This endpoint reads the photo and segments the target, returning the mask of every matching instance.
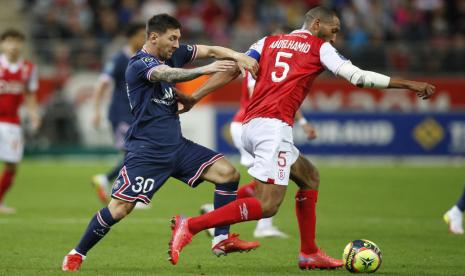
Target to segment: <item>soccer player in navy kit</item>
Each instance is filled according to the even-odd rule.
[[[95,88],[95,97],[94,102],[95,112],[92,120],[94,127],[99,128],[101,121],[101,106],[104,95],[113,83],[113,91],[111,96],[111,100],[108,112],[108,118],[111,124],[114,136],[115,147],[122,152],[124,151],[124,138],[133,120],[126,89],[125,72],[130,59],[132,55],[142,48],[145,42],[145,24],[141,23],[131,23],[126,30],[127,45],[119,51],[107,62]],[[110,171],[105,174],[99,174],[92,177],[92,183],[100,200],[107,205],[109,201],[109,183],[117,177],[123,165],[123,160],[120,160]]]
[[[226,71],[236,67],[236,63],[242,71],[247,70],[254,75],[258,69],[258,64],[254,59],[226,48],[213,46],[179,44],[181,26],[176,19],[166,14],[152,16],[147,23],[147,39],[143,49],[130,59],[126,73],[127,90],[134,120],[126,136],[125,146],[127,151],[122,169],[112,188],[112,199],[107,207],[100,210],[91,220],[79,243],[64,259],[62,267],[63,271],[75,271],[79,269],[88,251],[107,234],[112,226],[131,212],[136,202],[149,203],[154,194],[171,175],[193,187],[206,180],[215,184],[214,204],[216,209],[235,200],[240,175],[231,164],[220,154],[190,141],[182,137],[178,113],[178,101],[182,104],[184,96],[178,93],[174,87],[175,82],[187,81],[203,75]],[[240,251],[245,251],[258,247],[258,243],[239,240],[236,234],[229,234],[229,226],[216,228],[212,251],[217,255]],[[205,66],[191,69],[179,68],[195,59],[209,57],[228,60],[217,61]]]

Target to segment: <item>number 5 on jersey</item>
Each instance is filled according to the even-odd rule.
[[[278,78],[276,70],[271,73],[271,78],[273,82],[280,82],[284,80],[289,72],[290,68],[288,63],[282,60],[288,58],[286,59],[292,58],[293,53],[282,52],[278,52],[276,58],[275,63],[275,67],[279,67],[283,68],[282,74]]]

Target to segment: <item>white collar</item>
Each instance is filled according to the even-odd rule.
[[[20,66],[23,62],[24,61],[20,58],[16,63],[10,63],[4,54],[1,54],[0,57],[0,65],[5,68],[6,68],[13,73],[15,73],[19,70]]]
[[[299,30],[295,30],[290,33],[307,33],[311,35],[313,35],[310,31],[303,29],[297,29]]]

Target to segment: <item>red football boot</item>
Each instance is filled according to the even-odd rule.
[[[322,250],[318,249],[319,250],[315,253],[311,254],[308,255],[300,252],[298,265],[300,269],[333,269],[338,268],[343,266],[343,261],[341,260],[332,258],[325,254]]]
[[[176,265],[178,261],[180,253],[185,246],[191,242],[193,234],[189,232],[188,224],[189,218],[185,218],[178,215],[174,216],[171,221],[172,237],[169,243],[169,249],[168,253],[170,257],[169,256],[169,261],[174,265]]]
[[[229,234],[228,238],[216,244],[212,249],[213,254],[214,254],[219,257],[223,255],[226,255],[230,253],[237,252],[248,252],[260,246],[260,243],[255,241],[251,242],[238,239],[239,234]]]
[[[83,261],[83,256],[79,254],[75,253],[76,254],[70,254],[66,255],[63,261],[62,268],[63,271],[78,271]]]

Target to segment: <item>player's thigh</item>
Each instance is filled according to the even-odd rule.
[[[287,185],[289,181],[290,171],[290,167],[298,157],[299,153],[293,143],[292,132],[292,128],[280,120],[263,118],[259,118],[251,121],[244,125],[244,131],[242,136],[242,140],[244,144],[244,148],[254,156],[253,164],[248,171],[251,176],[263,182],[280,185]]]
[[[221,183],[228,180],[226,176],[230,176],[231,171],[227,165],[223,165],[228,161],[220,161],[225,157],[219,153],[186,139],[185,138],[177,154],[176,164],[176,168],[173,174],[174,177],[187,184],[191,187],[195,187],[206,180],[216,183]],[[211,166],[219,162],[215,167],[219,171],[216,175],[212,171],[211,175],[215,175],[215,178],[212,176],[205,180],[205,173],[210,170]]]
[[[318,189],[320,180],[319,172],[315,165],[309,160],[300,154],[295,163],[291,167],[291,173],[290,178],[302,189]]]
[[[114,182],[112,188],[112,197],[124,201],[133,203],[139,201],[148,205],[156,191],[158,191],[170,176],[172,172],[172,162],[160,158],[156,158],[157,154],[148,152],[144,153],[138,153],[128,152],[125,157],[124,164],[119,175]]]
[[[24,141],[21,127],[19,125],[7,123],[0,123],[0,160],[11,164],[15,164],[20,162],[22,158],[23,154],[24,146]]]
[[[202,179],[210,182],[218,184],[230,182],[234,182],[239,181],[240,176],[238,172],[230,162],[225,158],[221,158],[216,161],[211,165],[205,169],[201,176]]]
[[[255,197],[261,202],[262,212],[264,217],[270,217],[276,214],[282,202],[285,197],[287,186],[282,185],[278,185],[266,183],[260,181],[256,181],[257,183],[255,187]]]

